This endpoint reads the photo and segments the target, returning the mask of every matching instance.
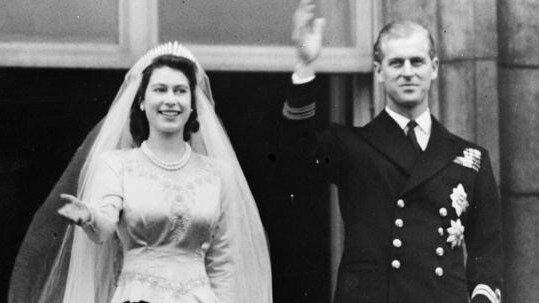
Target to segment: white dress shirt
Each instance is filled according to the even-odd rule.
[[[419,145],[423,151],[426,149],[430,137],[432,125],[432,121],[429,108],[425,111],[419,116],[415,120],[418,125],[414,129],[415,134]],[[407,125],[410,120],[406,117],[393,111],[386,105],[385,110],[389,115],[393,119],[394,119],[401,128],[406,136],[407,130]]]

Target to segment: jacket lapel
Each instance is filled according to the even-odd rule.
[[[433,117],[432,120],[433,121],[430,139],[425,152],[421,154],[416,163],[401,195],[403,195],[420,185],[426,180],[447,165],[452,162],[452,160],[462,152],[463,144],[452,135]]]
[[[384,110],[370,123],[363,128],[362,134],[366,141],[404,171],[409,176],[415,163],[415,155],[412,147],[401,128]]]

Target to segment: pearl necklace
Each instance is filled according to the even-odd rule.
[[[179,160],[175,162],[167,162],[160,159],[149,149],[145,140],[140,147],[143,153],[156,165],[166,170],[178,170],[187,164],[190,158],[192,151],[190,146],[187,142],[186,145],[185,152]]]

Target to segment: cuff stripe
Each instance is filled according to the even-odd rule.
[[[286,101],[283,108],[283,115],[287,118],[291,120],[301,120],[310,118],[314,116],[316,111],[316,104],[312,103],[302,107],[291,107]]]
[[[483,295],[487,297],[492,303],[500,303],[500,301],[499,297],[488,285],[482,284],[478,284],[475,288],[472,294],[472,299],[477,295]]]
[[[285,102],[284,106],[284,110],[285,110],[292,113],[302,113],[310,111],[315,110],[316,106],[316,103],[311,103],[305,106],[299,107],[293,107],[288,104],[288,102]]]

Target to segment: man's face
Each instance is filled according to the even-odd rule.
[[[375,75],[377,80],[383,84],[388,97],[388,106],[392,109],[403,114],[426,110],[428,100],[427,96],[432,80],[437,78],[438,68],[438,58],[431,59],[429,55],[429,46],[428,39],[424,33],[418,32],[402,38],[389,38],[382,42],[381,48],[384,55],[383,59],[381,63],[375,62]]]

